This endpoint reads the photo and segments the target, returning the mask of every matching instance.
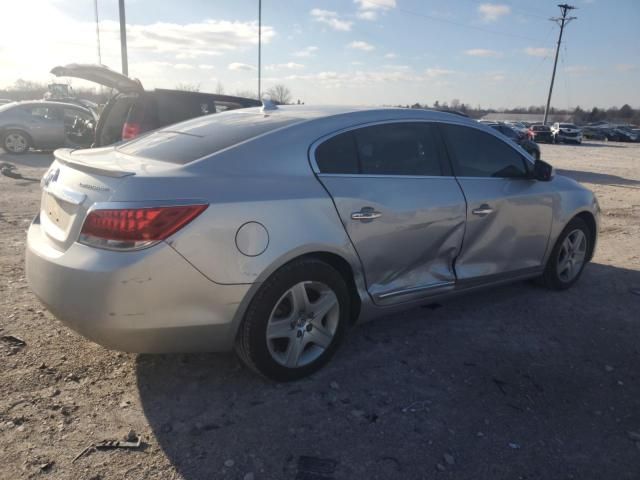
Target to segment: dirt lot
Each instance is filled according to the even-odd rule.
[[[550,292],[525,282],[415,310],[356,328],[329,366],[309,379],[286,385],[271,384],[246,371],[234,356],[214,355],[147,356],[117,353],[88,342],[57,322],[34,298],[25,281],[23,263],[25,231],[39,204],[39,180],[51,160],[50,154],[0,155],[0,162],[10,162],[26,180],[0,176],[0,336],[14,335],[26,341],[26,347],[0,340],[0,478],[113,479],[427,479],[640,479],[640,146],[608,142],[580,146],[543,146],[543,156],[562,172],[596,190],[604,212],[597,255],[579,283],[568,292]],[[95,451],[71,462],[87,445],[106,439],[122,439],[130,429],[143,436],[144,449]]]

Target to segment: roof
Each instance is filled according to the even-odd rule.
[[[397,119],[407,118],[412,119],[453,120],[460,122],[469,122],[476,123],[470,119],[455,112],[447,112],[435,110],[423,109],[413,109],[393,107],[387,107],[328,105],[321,106],[305,105],[280,105],[275,109],[264,112],[260,108],[246,108],[238,111],[263,115],[283,116],[305,120],[312,120],[353,114],[361,116],[376,116],[387,114],[392,118]]]

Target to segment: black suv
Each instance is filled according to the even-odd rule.
[[[146,91],[139,80],[130,78],[101,65],[72,64],[53,68],[50,73],[58,76],[74,77],[94,82],[115,90],[117,93],[110,98],[103,109],[96,126],[94,147],[105,146],[123,140],[128,140],[148,131],[199,116],[233,109],[260,106],[260,102],[254,99],[224,95],[165,89],[156,89],[152,91]]]

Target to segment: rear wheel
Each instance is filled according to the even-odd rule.
[[[549,288],[561,290],[569,288],[579,279],[588,260],[587,257],[593,242],[592,234],[586,223],[581,218],[573,218],[565,228],[559,237],[549,258],[542,279],[544,284]]]
[[[295,380],[313,373],[326,363],[334,353],[343,338],[350,313],[350,306],[348,288],[342,276],[330,265],[315,259],[303,259],[286,265],[276,272],[263,284],[250,304],[236,339],[236,351],[245,364],[258,373],[277,381]]]
[[[24,153],[29,150],[30,146],[30,140],[27,134],[23,132],[15,130],[10,130],[3,135],[2,141],[2,145],[5,150],[9,153],[16,154],[20,154]]]

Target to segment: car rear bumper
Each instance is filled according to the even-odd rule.
[[[582,138],[582,134],[566,134],[559,132],[557,133],[556,134],[556,140],[562,141],[573,142],[582,142],[583,136]]]
[[[162,243],[148,249],[134,252],[116,252],[98,249],[74,243],[64,253],[50,246],[38,222],[34,220],[28,232],[26,256],[26,274],[32,290],[53,315],[65,324],[89,339],[106,347],[121,351],[155,353],[209,351],[226,351],[232,348],[237,327],[236,312],[251,285],[221,285],[211,282],[167,244]]]

